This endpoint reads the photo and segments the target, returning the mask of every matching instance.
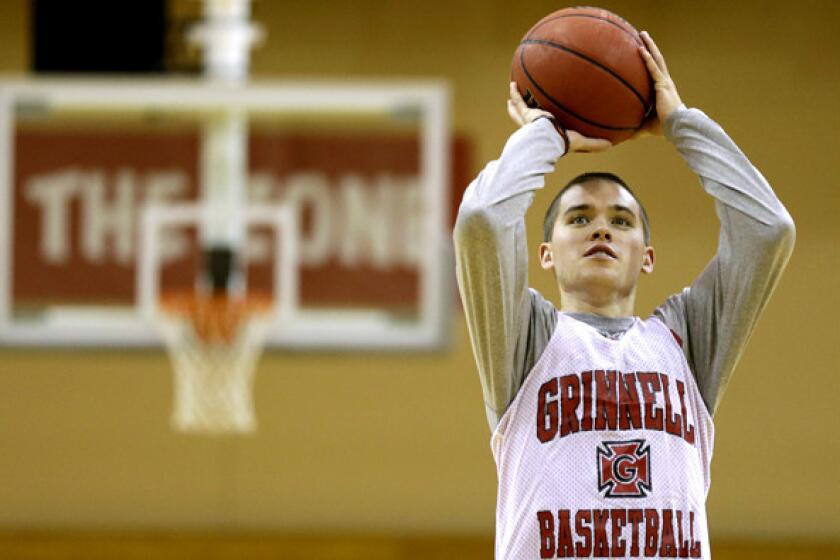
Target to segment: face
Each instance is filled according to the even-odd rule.
[[[653,272],[654,250],[645,245],[640,209],[633,196],[618,184],[604,179],[594,179],[572,187],[563,194],[551,241],[540,245],[540,258],[542,269],[553,270],[562,293],[575,293],[580,297],[602,300],[633,295],[640,274]]]

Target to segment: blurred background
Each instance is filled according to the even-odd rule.
[[[443,271],[438,337],[419,347],[310,347],[287,344],[267,349],[257,367],[253,390],[258,429],[246,435],[192,435],[172,431],[173,375],[170,360],[160,345],[2,343],[0,358],[0,558],[492,558],[496,481],[480,387],[455,286],[451,249],[437,252]],[[836,2],[604,1],[598,4],[650,32],[665,56],[683,100],[717,120],[765,176],[797,222],[797,248],[736,370],[716,418],[716,447],[707,509],[715,558],[840,558],[840,408],[838,313],[838,186],[840,7]],[[251,82],[317,79],[327,83],[434,84],[449,102],[447,184],[439,184],[446,241],[460,193],[486,162],[496,157],[513,127],[504,111],[511,57],[521,36],[543,15],[566,6],[555,2],[320,0],[307,1],[255,0],[250,14],[266,35],[251,54]],[[40,77],[66,83],[114,74],[138,80],[201,80],[201,54],[182,37],[203,16],[198,0],[118,3],[81,2],[75,17],[63,2],[6,0],[0,4],[0,84]],[[641,285],[636,313],[646,315],[670,294],[689,284],[715,251],[718,227],[713,204],[673,147],[663,138],[647,138],[622,144],[604,154],[564,158],[528,216],[532,286],[557,301],[552,279],[534,264],[543,215],[556,187],[584,170],[606,170],[622,176],[644,200],[650,216],[658,267]],[[49,268],[21,270],[16,256],[44,240],[20,232],[39,217],[16,192],[7,192],[6,250],[16,254],[5,262],[22,310],[50,296],[18,290],[54,273]],[[417,271],[404,263],[382,277],[370,270],[353,280],[372,302],[399,308],[417,300]],[[120,270],[94,268],[80,276],[82,285],[108,284]],[[414,145],[412,155],[394,155],[392,174],[422,167]],[[72,155],[73,150],[29,139],[33,162],[57,150]],[[404,132],[376,128],[375,152]],[[328,268],[306,282],[342,283],[340,271]],[[394,299],[372,297],[364,286],[394,287]],[[352,307],[353,290],[336,295]],[[404,238],[407,251],[423,240]]]

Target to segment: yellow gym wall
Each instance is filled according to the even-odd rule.
[[[172,394],[170,365],[163,352],[2,349],[0,359],[0,529],[234,529],[304,533],[493,534],[496,481],[478,380],[460,307],[454,302],[451,349],[434,353],[392,354],[268,352],[260,363],[255,386],[259,432],[252,437],[213,439],[172,434],[168,425]],[[713,539],[840,540],[840,440],[837,436],[840,348],[838,337],[838,147],[840,76],[840,4],[833,2],[669,1],[600,1],[652,35],[662,49],[684,101],[718,121],[768,179],[797,222],[796,251],[742,359],[716,418],[716,446],[708,508]],[[521,35],[540,17],[565,5],[554,2],[368,0],[288,2],[257,0],[253,16],[268,29],[268,41],[253,56],[254,77],[442,77],[451,84],[454,127],[474,144],[474,171],[497,155],[513,128],[504,110],[510,58]],[[675,150],[663,139],[646,137],[599,155],[573,155],[562,160],[548,184],[557,186],[584,170],[610,170],[624,177],[645,202],[651,217],[658,269],[640,287],[637,313],[646,315],[669,294],[688,284],[714,253],[718,227],[713,204]],[[0,73],[26,73],[28,65],[27,7],[23,0],[0,2]],[[533,256],[552,188],[538,195],[527,224]],[[556,290],[531,259],[532,285],[554,298]]]

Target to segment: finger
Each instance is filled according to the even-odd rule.
[[[645,36],[647,40],[650,51],[658,65],[665,74],[668,74],[668,70],[666,61],[658,46],[648,32],[645,31]]]
[[[518,88],[515,82],[511,81],[509,84],[509,93],[508,108],[509,110],[514,109],[521,114],[524,103],[519,93]],[[518,117],[516,120],[520,120]]]
[[[658,66],[664,74],[668,74],[667,66],[663,55],[654,41],[647,31],[642,31],[642,37]]]
[[[518,90],[518,89],[515,83],[511,83],[511,90],[510,97],[514,105],[519,112],[523,114],[528,110],[528,107]]]
[[[612,147],[612,143],[607,140],[603,139],[594,139],[588,138],[581,144],[581,148],[585,149],[588,152],[599,152],[604,151]]]
[[[644,47],[639,47],[639,51],[645,61],[647,67],[654,81],[657,82],[661,81],[664,77],[663,73],[660,68],[657,64],[648,50]]]
[[[518,88],[515,82],[511,82],[509,88],[509,94],[512,101],[518,105],[520,104],[524,105],[524,101],[519,93]]]
[[[568,131],[568,133],[570,140],[574,146],[574,152],[598,152],[606,150],[612,147],[612,143],[606,139],[602,139],[586,137],[572,130]]]

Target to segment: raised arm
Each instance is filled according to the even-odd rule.
[[[701,111],[682,106],[661,54],[649,36],[643,34],[649,50],[643,55],[657,84],[657,110],[662,118],[661,131],[673,144],[699,178],[704,190],[715,198],[716,210],[721,225],[717,252],[705,269],[688,288],[668,299],[655,313],[682,338],[685,351],[708,409],[714,411],[760,315],[779,279],[793,249],[795,233],[792,219],[765,179],[721,128]],[[665,91],[676,104],[661,111],[659,103],[660,91]]]
[[[525,229],[525,215],[533,200],[535,192],[544,186],[544,175],[553,171],[555,163],[566,152],[566,142],[548,113],[527,107],[512,84],[508,110],[512,119],[521,126],[508,140],[498,160],[490,162],[466,190],[457,217],[454,233],[457,278],[473,349],[481,381],[488,421],[493,430],[518,391],[526,374],[544,347],[556,321],[554,305],[527,288],[528,252]],[[568,131],[569,151],[601,151],[611,146],[607,141],[589,139]]]

